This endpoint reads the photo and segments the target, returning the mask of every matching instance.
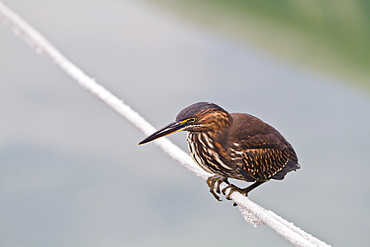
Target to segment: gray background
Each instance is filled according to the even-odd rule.
[[[370,199],[369,190],[370,99],[368,94],[342,81],[324,76],[286,62],[190,22],[160,8],[150,2],[134,1],[58,1],[35,0],[26,4],[20,0],[3,1],[47,37],[58,49],[87,73],[140,113],[158,128],[172,121],[181,109],[197,101],[209,101],[217,103],[231,112],[247,112],[257,116],[276,127],[296,148],[302,169],[295,173],[291,173],[282,181],[271,181],[251,193],[250,198],[257,203],[273,211],[322,240],[334,246],[365,246],[370,240],[368,232]],[[235,246],[290,246],[288,242],[266,226],[254,227],[246,223],[231,202],[217,203],[209,193],[206,184],[164,154],[152,144],[141,146],[136,145],[145,136],[94,97],[82,89],[58,68],[29,49],[3,25],[0,29],[0,117],[0,246],[7,246]],[[186,150],[185,133],[179,133],[169,138]]]

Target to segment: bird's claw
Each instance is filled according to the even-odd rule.
[[[209,177],[206,182],[210,189],[211,194],[219,201],[223,201],[219,198],[221,197],[217,194],[224,194],[226,199],[228,200],[232,200],[231,198],[231,194],[237,191],[238,192],[246,196],[248,196],[248,189],[249,187],[245,189],[241,189],[234,185],[229,183],[228,179],[224,177],[218,175],[214,175],[214,176]],[[221,190],[220,186],[223,181],[229,185],[227,186]],[[233,205],[234,207],[238,204],[234,203]]]
[[[214,190],[210,189],[211,194],[215,197],[216,200],[221,201],[223,200],[221,198],[220,200],[220,196],[218,196]]]
[[[230,184],[227,186],[223,189],[222,188],[222,192],[225,196],[227,200],[232,200],[231,198],[231,194],[237,191],[238,192],[246,196],[248,196],[248,195],[244,190],[239,188],[232,184]],[[233,206],[237,206],[237,203],[234,202]]]
[[[227,179],[227,178],[217,175],[216,175],[209,177],[206,182],[208,183],[206,184],[210,187],[210,191],[213,196],[219,201],[222,201],[218,195],[216,193],[220,194],[221,192],[220,186],[222,182],[224,182],[230,185],[230,184]]]

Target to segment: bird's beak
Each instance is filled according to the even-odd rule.
[[[171,123],[159,130],[149,136],[145,139],[140,142],[139,145],[144,144],[159,138],[170,134],[175,132],[183,130],[185,126],[185,123],[183,122],[176,122],[176,121]]]

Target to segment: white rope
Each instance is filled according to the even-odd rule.
[[[59,52],[55,47],[36,30],[16,14],[7,7],[0,1],[0,20],[7,26],[21,39],[39,54],[50,60],[58,66],[71,77],[79,83],[82,87],[90,92],[125,118],[145,134],[148,135],[155,131],[154,127],[122,101],[115,96],[99,84],[92,78],[88,76]],[[256,226],[261,224],[265,224],[269,226],[293,244],[300,247],[313,246],[330,246],[307,233],[270,211],[265,209],[251,201],[246,197],[236,191],[231,197],[237,203],[242,214],[246,221]],[[205,180],[211,175],[200,168],[193,161],[184,151],[165,138],[161,138],[154,142],[167,154],[201,178]],[[224,188],[227,184],[223,183],[220,188]]]

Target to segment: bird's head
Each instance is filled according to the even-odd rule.
[[[205,131],[216,132],[222,130],[227,127],[230,126],[232,119],[229,113],[217,105],[212,103],[203,102],[199,102],[189,106],[182,110],[177,116],[175,121],[162,128],[151,135],[138,144],[143,144],[152,141],[156,139],[178,131],[202,132]]]

